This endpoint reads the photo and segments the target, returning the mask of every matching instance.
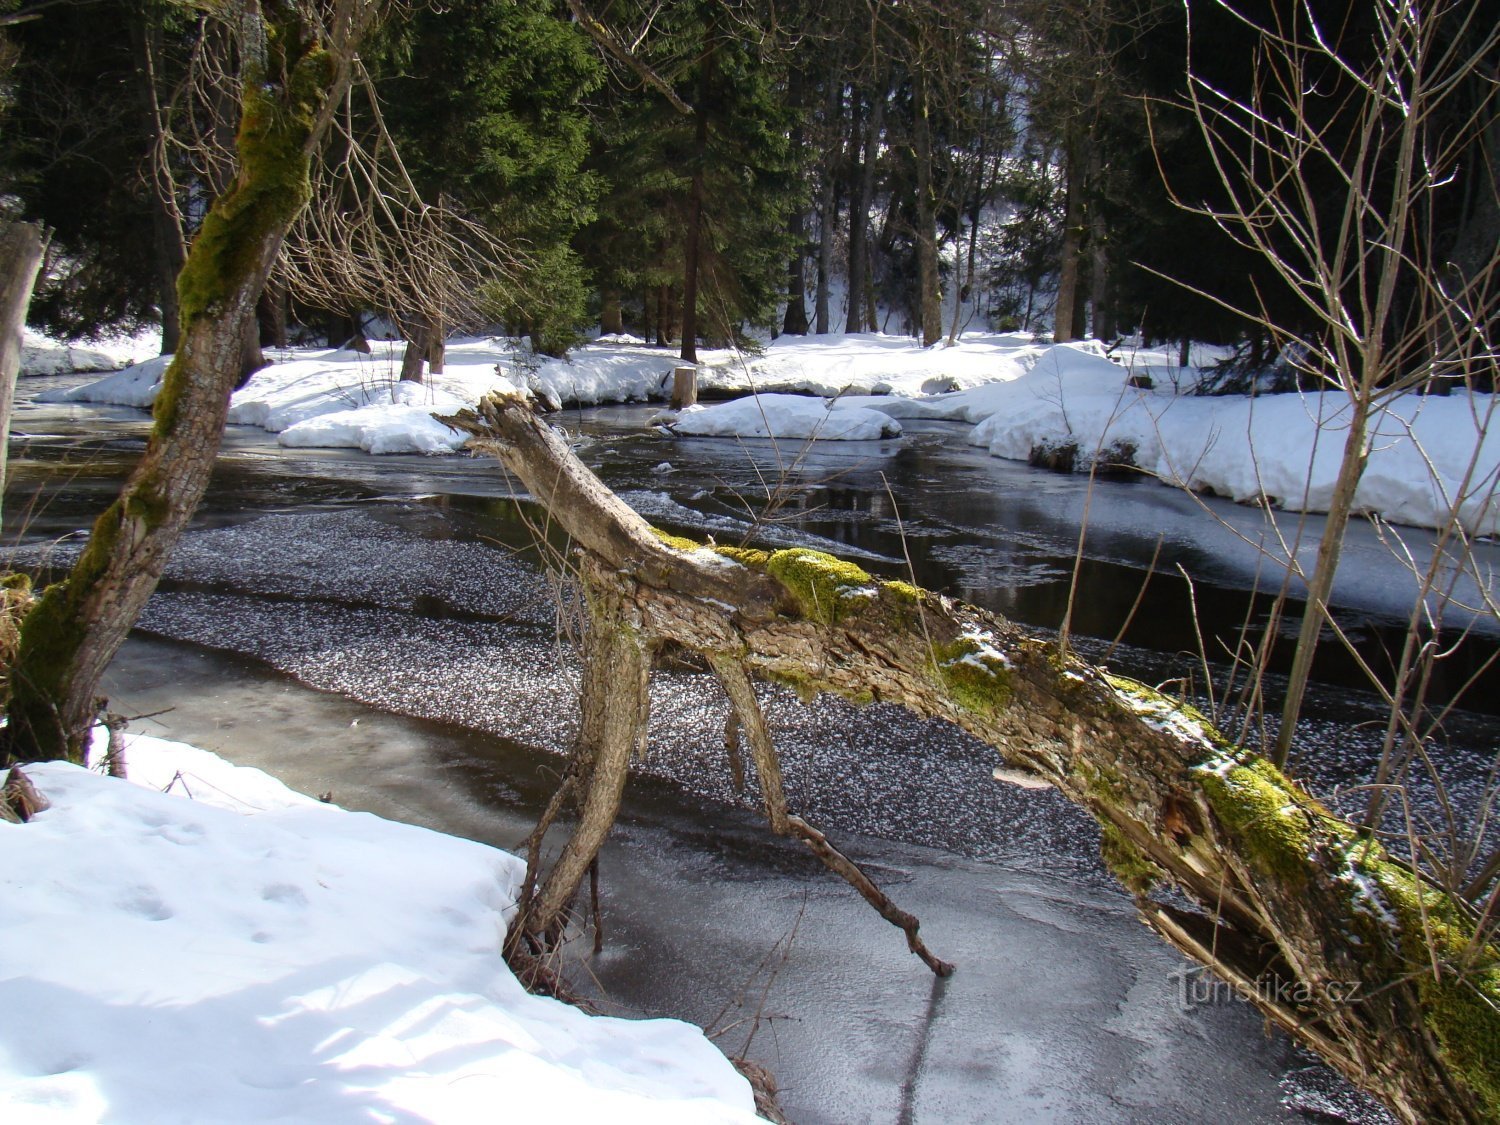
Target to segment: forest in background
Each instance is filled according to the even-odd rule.
[[[1265,0],[1231,11],[1215,3],[1121,0],[772,3],[761,0],[701,0],[672,4],[460,0],[399,6],[367,42],[316,167],[316,204],[296,224],[245,340],[245,371],[260,364],[259,348],[307,333],[342,344],[377,318],[408,341],[407,377],[440,360],[445,335],[498,325],[555,355],[589,331],[629,331],[695,359],[695,343],[730,343],[751,325],[783,332],[876,331],[911,334],[929,345],[966,327],[1053,331],[1057,339],[1119,336],[1243,343],[1250,364],[1268,363],[1287,338],[1315,322],[1277,271],[1213,218],[1229,198],[1188,102],[1189,75],[1245,102],[1265,76],[1257,24],[1290,27],[1316,16],[1336,55],[1356,69],[1382,49],[1381,5],[1311,5]],[[31,321],[63,338],[161,323],[165,352],[176,349],[177,277],[202,216],[233,178],[239,48],[227,23],[170,0],[79,0],[8,26],[1,180],[10,217],[39,221],[55,233]],[[1494,183],[1498,126],[1465,130],[1466,116],[1493,98],[1492,74],[1479,67],[1444,107],[1465,148],[1425,225],[1428,258],[1461,275],[1476,270],[1500,235]],[[1337,151],[1357,146],[1367,127],[1326,61],[1317,124]],[[1336,224],[1340,185],[1320,169],[1306,186]],[[1443,34],[1480,41],[1489,28],[1449,18]],[[1254,144],[1225,133],[1231,155],[1254,158]]]

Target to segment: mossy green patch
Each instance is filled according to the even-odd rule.
[[[753,570],[764,570],[771,557],[771,553],[766,551],[752,548],[714,545],[711,549],[720,556],[730,559]]]
[[[894,596],[896,600],[914,605],[919,604],[925,595],[924,591],[919,587],[903,581],[895,580],[881,583],[881,589]]]
[[[177,281],[181,325],[186,333],[201,318],[227,313],[227,304],[245,291],[246,280],[262,277],[287,226],[311,198],[309,140],[326,91],[336,72],[330,53],[314,46],[293,61],[283,56],[287,44],[298,40],[293,28],[274,27],[268,41],[276,55],[262,72],[249,67],[243,84],[240,128],[236,140],[240,171],[233,186],[211,206],[203,220]],[[174,362],[166,373],[154,409],[157,434],[169,433],[176,425],[184,387],[192,375],[181,362]],[[288,75],[284,90],[264,80],[266,73]]]
[[[690,552],[698,550],[703,545],[693,540],[685,537],[675,535],[653,526],[649,529],[657,539],[667,546],[679,551]]]
[[[1127,677],[1106,673],[1106,681],[1143,719],[1172,727],[1186,739],[1198,738],[1203,752],[1199,758],[1200,762],[1218,754],[1233,751],[1235,747],[1199,709],[1186,701],[1172,697],[1142,682]]]
[[[967,711],[989,717],[999,714],[1009,706],[1013,693],[1012,670],[1005,657],[979,637],[966,634],[947,644],[934,646],[932,653],[933,670],[953,701]]]
[[[1101,857],[1106,866],[1129,890],[1138,895],[1145,895],[1162,875],[1161,869],[1154,863],[1113,823],[1101,821]]]
[[[1474,944],[1474,928],[1444,892],[1421,882],[1407,870],[1390,861],[1379,846],[1360,841],[1349,844],[1353,865],[1373,881],[1399,924],[1400,951],[1406,965],[1396,967],[1391,976],[1411,975],[1421,998],[1424,1025],[1433,1033],[1450,1068],[1466,1083],[1493,1120],[1500,1121],[1500,955],[1493,946]],[[1433,961],[1437,962],[1440,971],[1434,976]]]
[[[655,537],[667,546],[679,551],[692,552],[706,548],[719,556],[741,564],[751,569],[764,570],[771,556],[768,552],[752,548],[701,543],[693,539],[671,533],[653,526],[649,529]]]
[[[786,588],[803,616],[823,624],[835,624],[844,617],[858,598],[875,595],[874,579],[857,565],[828,554],[803,548],[793,548],[772,553],[766,563],[766,570]]]
[[[1305,807],[1309,799],[1295,791],[1290,782],[1274,766],[1262,759],[1252,757],[1248,762],[1198,770],[1201,787],[1219,821],[1235,835],[1249,861],[1263,873],[1279,879],[1293,887],[1303,886],[1308,879],[1315,841],[1311,818],[1317,814]]]

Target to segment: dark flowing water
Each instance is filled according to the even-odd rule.
[[[825,700],[810,709],[774,689],[766,693],[795,808],[832,833],[922,920],[930,945],[961,966],[953,980],[936,985],[893,930],[796,848],[769,838],[722,762],[723,703],[702,676],[672,671],[656,677],[651,752],[604,860],[606,950],[580,969],[609,1010],[693,1018],[776,1071],[797,1122],[993,1121],[1243,1121],[1373,1119],[1373,1110],[1236,1003],[1183,1004],[1185,963],[1140,926],[1098,862],[1094,825],[1059,797],[996,784],[989,751],[943,726]],[[551,593],[528,558],[530,510],[488,462],[280,450],[260,431],[231,430],[206,505],[107,685],[116,708],[147,716],[137,727],[205,746],[347,804],[510,847],[520,841],[549,791],[573,728],[573,665],[555,633]],[[1100,482],[1090,500],[1083,482],[1000,462],[964,445],[959,427],[918,427],[905,441],[775,449],[770,444],[671,440],[639,431],[644,412],[624,407],[564,416],[584,458],[655,523],[735,542],[754,520],[763,542],[821,545],[1046,628],[1061,620],[1085,502],[1090,516],[1073,626],[1099,652],[1118,631],[1147,583],[1115,666],[1157,680],[1192,669],[1197,641],[1178,562],[1193,576],[1201,627],[1231,632],[1245,619],[1258,565],[1240,535],[1263,535],[1263,514],[1222,504],[1210,520],[1192,499],[1147,483]],[[26,406],[18,417],[5,524],[24,561],[61,560],[140,450],[147,424],[137,411]],[[1356,533],[1340,598],[1344,619],[1378,639],[1400,611],[1400,577],[1373,536]],[[1321,692],[1311,728],[1346,775],[1369,750],[1357,698]],[[1467,719],[1483,744],[1491,723]]]

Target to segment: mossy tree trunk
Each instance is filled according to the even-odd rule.
[[[168,557],[205,491],[219,445],[231,393],[242,371],[244,333],[289,225],[308,200],[310,163],[347,77],[355,46],[376,12],[369,0],[331,0],[322,14],[327,40],[318,40],[297,5],[276,0],[244,0],[238,5],[244,62],[237,178],[209,209],[178,280],[181,342],[155,403],[155,422],[145,453],[114,504],[98,518],[85,549],[66,580],[48,588],[24,622],[12,682],[12,696],[0,759],[82,759],[90,726],[101,708],[97,695],[101,676],[154,589]]]
[[[887,702],[955,723],[995,749],[1008,768],[1048,783],[1093,815],[1103,828],[1105,861],[1133,894],[1143,921],[1178,948],[1237,986],[1260,1010],[1409,1122],[1500,1120],[1500,957],[1476,931],[1467,907],[1433,888],[1259,757],[1228,744],[1192,709],[1078,660],[1002,618],[898,582],[878,581],[851,564],[816,552],[707,547],[658,535],[598,481],[522,400],[493,396],[458,421],[515,473],[582,550],[591,594],[638,653],[667,642],[704,654],[722,677],[760,759],[767,749],[735,669],[860,702]],[[1175,886],[1195,907],[1151,895],[1160,883]],[[778,831],[792,820],[784,807],[767,809]]]

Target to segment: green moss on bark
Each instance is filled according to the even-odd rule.
[[[1474,928],[1445,893],[1418,880],[1410,872],[1389,860],[1381,847],[1360,840],[1349,845],[1353,866],[1373,883],[1398,926],[1399,951],[1404,963],[1390,966],[1392,980],[1408,975],[1414,979],[1421,999],[1423,1024],[1431,1031],[1450,1070],[1467,1085],[1492,1121],[1500,1121],[1500,950],[1474,941]]]
[[[1200,784],[1217,818],[1233,835],[1253,867],[1295,889],[1307,884],[1314,858],[1313,814],[1306,806],[1310,799],[1296,791],[1279,770],[1263,759],[1253,758],[1244,764],[1230,763],[1199,769]]]
[[[740,547],[714,545],[711,549],[720,556],[730,559],[753,570],[764,571],[771,557],[771,553],[759,549]]]
[[[836,624],[848,614],[857,599],[876,596],[875,580],[861,568],[854,564],[825,553],[802,548],[793,548],[773,553],[766,562],[766,570],[784,586],[804,617],[826,625]]]
[[[335,70],[333,58],[323,49],[313,48],[294,61],[275,57],[264,73],[250,69],[243,82],[241,123],[236,141],[241,169],[234,185],[209,208],[177,281],[181,325],[185,336],[198,319],[225,314],[227,304],[243,294],[246,277],[257,277],[269,266],[270,254],[311,195],[308,141]],[[184,390],[192,376],[180,358],[169,367],[154,408],[157,433],[167,434],[176,426]],[[278,56],[295,37],[288,28],[272,28],[269,43]],[[289,73],[285,90],[265,81],[265,73]]]
[[[1101,857],[1106,866],[1129,890],[1138,895],[1146,894],[1162,876],[1162,870],[1154,863],[1113,823],[1101,821]]]
[[[1137,680],[1107,673],[1105,678],[1122,702],[1148,723],[1172,729],[1189,743],[1196,742],[1204,752],[1196,759],[1200,762],[1235,750],[1235,745],[1221,734],[1211,720],[1190,703],[1167,695]]]
[[[698,551],[702,545],[691,539],[673,534],[652,526],[649,531],[663,544],[675,550],[686,552]]]
[[[966,634],[947,644],[935,646],[932,652],[933,671],[953,701],[969,712],[993,718],[1009,706],[1013,695],[1012,670],[1008,660],[981,637]]]

